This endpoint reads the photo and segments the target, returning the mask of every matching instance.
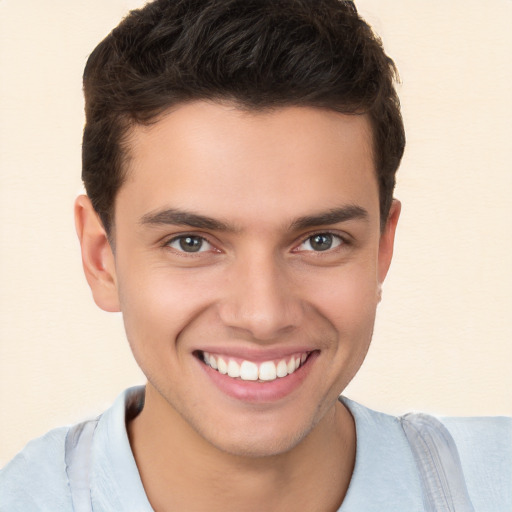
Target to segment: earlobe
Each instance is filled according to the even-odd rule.
[[[114,255],[107,234],[99,217],[87,196],[81,195],[75,200],[75,226],[80,243],[83,267],[86,278],[92,292],[94,300],[99,307],[105,311],[114,312],[120,311],[117,286]]]
[[[378,274],[379,285],[381,285],[385,278],[389,269],[392,260],[395,236],[396,229],[401,209],[401,204],[398,200],[393,199],[388,218],[384,230],[380,236],[378,269],[379,275]]]

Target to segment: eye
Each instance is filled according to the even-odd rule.
[[[212,250],[213,247],[207,240],[200,236],[194,235],[181,235],[183,236],[178,236],[170,240],[166,245],[180,252],[191,253],[205,252],[206,251]]]
[[[321,252],[336,248],[344,243],[343,239],[339,236],[332,233],[318,233],[309,237],[300,244],[297,250],[306,251],[310,251]]]

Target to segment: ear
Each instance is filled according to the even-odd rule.
[[[379,284],[382,284],[386,276],[390,266],[393,254],[395,236],[396,228],[400,214],[401,208],[401,204],[398,200],[393,199],[387,221],[384,229],[380,237],[378,263],[378,276]]]
[[[78,237],[80,241],[83,267],[85,275],[92,292],[95,303],[102,309],[109,312],[116,312],[120,311],[117,286],[114,255],[102,222],[94,209],[88,196],[82,195],[75,200],[75,225]]]

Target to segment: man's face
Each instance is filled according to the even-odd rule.
[[[379,224],[379,199],[371,148],[371,132],[365,116],[350,116],[314,108],[292,107],[257,113],[239,110],[234,105],[198,102],[180,106],[150,127],[136,127],[130,139],[130,160],[127,177],[115,201],[115,283],[129,341],[136,359],[148,379],[148,392],[158,396],[163,417],[170,411],[209,443],[229,453],[256,455],[281,453],[296,445],[335,409],[338,396],[361,366],[370,342],[379,292],[391,255],[393,226],[381,236]]]

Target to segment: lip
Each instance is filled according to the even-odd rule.
[[[269,403],[277,401],[284,398],[292,393],[299,388],[310,372],[319,353],[316,349],[310,353],[306,362],[293,373],[281,378],[265,382],[246,381],[236,378],[232,378],[227,375],[222,374],[205,364],[196,357],[197,363],[213,384],[223,393],[238,400],[250,403]],[[263,361],[273,359],[276,353],[271,354],[268,350],[264,355],[254,359],[246,351],[244,358],[254,361]],[[281,350],[277,357],[283,357],[284,352]],[[229,353],[236,357],[231,349]],[[223,352],[219,351],[218,353],[226,354]],[[287,353],[294,353],[289,351]]]

